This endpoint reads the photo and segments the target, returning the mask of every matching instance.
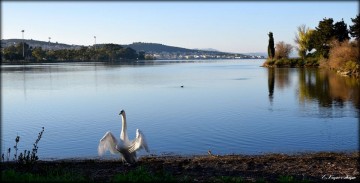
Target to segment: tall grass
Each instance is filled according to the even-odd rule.
[[[348,72],[348,74],[355,74],[359,75],[360,64],[359,47],[358,43],[355,40],[354,42],[346,41],[340,42],[336,40],[332,41],[331,48],[329,52],[329,59],[327,60],[323,60],[322,63],[323,66],[342,72]]]
[[[36,162],[39,159],[37,155],[38,149],[38,144],[41,139],[42,136],[44,131],[44,127],[42,127],[42,131],[40,132],[39,132],[38,136],[33,145],[32,151],[28,150],[24,150],[23,154],[22,152],[18,155],[17,156],[18,148],[18,144],[20,140],[20,136],[17,136],[15,139],[14,151],[15,151],[13,159],[15,161],[22,164],[32,164]],[[8,162],[10,158],[11,148],[8,148],[7,155],[7,160]],[[3,152],[2,157],[2,161],[5,161],[5,156]]]

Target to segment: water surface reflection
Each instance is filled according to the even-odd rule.
[[[269,100],[273,103],[274,97],[275,84],[277,89],[282,89],[290,86],[291,84],[292,74],[296,74],[298,79],[296,90],[299,101],[302,104],[311,103],[317,103],[320,108],[327,108],[326,116],[329,117],[333,116],[334,117],[338,115],[337,110],[345,108],[347,104],[350,104],[358,110],[360,109],[360,81],[358,78],[341,76],[332,71],[309,68],[268,68],[268,80]],[[329,109],[333,109],[331,111],[329,114]]]
[[[332,73],[319,70],[286,68],[274,69],[259,67],[264,60],[215,60],[211,61],[165,61],[149,63],[119,64],[87,63],[39,64],[30,65],[2,66],[2,108],[1,145],[2,149],[14,146],[14,139],[17,134],[21,136],[20,148],[30,147],[40,128],[45,127],[43,138],[40,143],[39,158],[97,157],[97,145],[104,132],[111,130],[115,134],[119,133],[120,125],[119,110],[124,109],[128,112],[129,124],[128,129],[130,137],[134,137],[136,128],[141,128],[146,135],[151,153],[158,154],[166,153],[185,154],[206,154],[209,149],[215,154],[227,154],[231,153],[254,154],[273,152],[332,151],[355,150],[358,146],[358,134],[359,82],[351,78],[344,78]]]

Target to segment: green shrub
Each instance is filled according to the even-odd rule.
[[[3,170],[1,173],[1,181],[10,182],[85,182],[86,180],[83,176],[73,173],[69,172],[65,172],[51,171],[46,175],[42,175],[30,173],[21,173],[11,169],[12,170]]]
[[[309,57],[305,59],[305,61],[304,65],[308,67],[315,67],[319,66],[319,59],[313,57]]]
[[[358,70],[360,66],[356,62],[352,61],[348,61],[345,63],[344,70],[345,70],[354,72]]]
[[[141,166],[139,167],[138,167],[134,170],[130,171],[127,173],[123,173],[115,175],[113,179],[113,182],[177,182],[175,178],[171,175],[165,172],[161,172],[154,174],[150,172],[145,168]]]
[[[299,58],[290,58],[272,59],[266,60],[263,65],[263,66],[268,67],[307,67],[318,67],[319,65],[319,59],[313,57],[309,57],[305,59],[306,60]]]
[[[268,59],[263,63],[263,67],[273,67],[275,63],[275,60],[273,59]]]

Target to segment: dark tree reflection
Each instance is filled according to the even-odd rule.
[[[276,87],[280,89],[282,89],[288,87],[290,84],[290,79],[289,74],[291,69],[287,68],[276,68],[276,75],[275,73],[276,81]]]
[[[274,88],[275,84],[275,69],[273,68],[268,68],[268,82],[269,98],[271,104],[273,101]]]
[[[356,107],[354,108],[360,109],[359,97],[360,85],[360,80],[352,77],[346,77],[340,76],[334,72],[330,71],[311,69],[299,69],[299,98],[301,102],[306,102],[306,100],[317,100],[321,107],[332,107],[334,106],[342,108],[346,102],[350,102]]]
[[[328,110],[329,108],[336,109],[344,108],[349,102],[356,108],[359,114],[360,108],[360,79],[352,77],[347,77],[341,76],[332,71],[322,70],[320,69],[304,68],[297,69],[298,79],[299,81],[297,90],[300,103],[307,103],[316,101],[319,105],[321,111],[327,111],[332,114],[324,114],[327,116],[332,116],[334,112],[337,114],[341,113],[341,111],[332,110]],[[296,71],[286,68],[268,68],[268,85],[269,99],[272,104],[274,97],[274,87],[276,82],[276,87],[280,89],[289,87],[291,79],[290,71]]]

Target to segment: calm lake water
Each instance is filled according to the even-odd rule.
[[[27,65],[2,65],[1,147],[2,154],[7,148],[15,146],[15,136],[20,135],[19,150],[31,149],[41,128],[46,127],[39,145],[38,155],[40,159],[83,158],[97,158],[97,148],[100,138],[109,130],[119,137],[121,125],[120,110],[124,109],[127,114],[129,139],[134,139],[136,128],[141,129],[146,137],[152,154],[160,155],[164,154],[201,155],[211,150],[213,154],[240,154],[285,153],[324,151],[356,151],[359,146],[358,128],[359,130],[360,86],[359,80],[339,76],[333,73],[315,69],[300,69],[294,68],[272,69],[259,67],[265,60],[211,60],[213,61],[173,62],[158,61],[150,64],[119,65],[96,63],[71,63]],[[118,158],[108,152],[104,158]]]

